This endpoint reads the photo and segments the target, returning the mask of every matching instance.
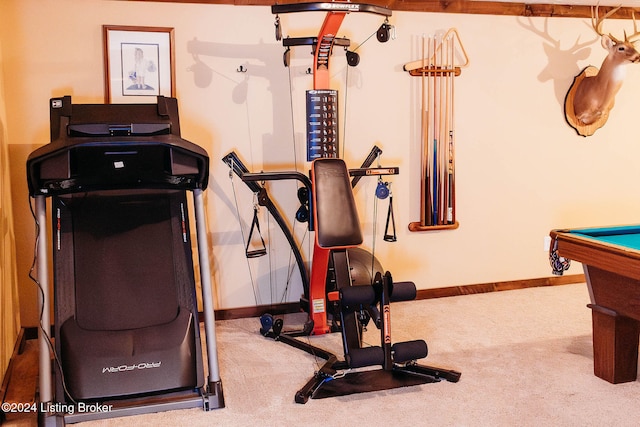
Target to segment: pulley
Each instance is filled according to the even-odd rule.
[[[354,67],[358,65],[359,64],[360,58],[359,54],[354,51],[352,51],[346,50],[346,54],[347,64],[350,66]]]
[[[376,36],[379,42],[384,43],[388,41],[391,35],[391,32],[395,30],[393,26],[389,24],[388,19],[385,19],[384,23],[380,26],[376,33]],[[395,35],[393,37],[395,40]]]
[[[375,192],[376,197],[379,199],[383,200],[385,199],[389,196],[390,192],[390,187],[389,189],[390,184],[387,182],[381,180],[383,179],[379,179],[378,182]]]
[[[300,201],[301,205],[297,211],[295,217],[297,221],[303,223],[308,222],[310,218],[309,205],[309,200],[308,189],[305,187],[300,187],[297,192],[298,200]]]
[[[289,67],[290,61],[290,49],[288,46],[287,48],[283,54],[283,62],[285,67]]]
[[[274,21],[275,31],[275,37],[277,41],[280,41],[282,38],[282,32],[280,24],[280,20],[279,15],[276,15],[275,22]]]

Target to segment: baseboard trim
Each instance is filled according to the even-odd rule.
[[[558,276],[520,280],[486,283],[428,289],[418,290],[416,299],[425,299],[467,295],[483,293],[522,289],[547,286],[556,286],[570,284],[581,283],[585,281],[585,276],[582,274]]]
[[[531,279],[475,284],[418,290],[416,300],[478,294],[483,293],[522,289],[547,286],[556,286],[568,284],[572,284],[584,282],[585,278],[583,274],[578,274],[574,275],[558,276]],[[262,305],[251,307],[246,307],[215,310],[216,320],[228,320],[241,318],[258,317],[266,313],[277,315],[282,314],[295,313],[300,311],[300,307],[299,303],[282,303],[284,304]]]
[[[259,317],[267,313],[274,315],[278,315],[294,313],[301,311],[299,302],[292,302],[288,303],[283,303],[268,305],[261,305],[250,307],[245,307],[226,309],[221,309],[215,310],[215,316],[216,320],[229,320],[243,318]],[[202,322],[202,313],[200,313],[200,319]]]

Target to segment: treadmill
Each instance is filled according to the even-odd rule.
[[[37,226],[36,273],[40,291],[39,366],[39,425],[55,425],[169,410],[199,407],[208,410],[225,407],[218,365],[212,290],[203,195],[208,183],[209,159],[205,150],[181,137],[177,99],[159,96],[156,104],[73,104],[70,96],[50,99],[51,142],[31,153],[27,161],[29,195],[35,200],[34,212]],[[187,191],[193,195],[202,310],[198,308]],[[53,269],[53,324],[51,328],[49,273]],[[47,215],[51,222],[51,240],[47,240]],[[200,332],[200,318],[204,324],[204,338]],[[202,348],[202,337],[206,345],[206,354]]]

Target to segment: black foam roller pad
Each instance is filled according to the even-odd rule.
[[[393,284],[392,292],[390,296],[391,302],[409,301],[415,299],[417,295],[416,285],[412,282],[398,282]]]
[[[354,305],[369,305],[373,303],[375,299],[375,292],[372,286],[361,285],[363,286],[351,286],[345,287],[340,290],[340,297],[342,304],[347,306]]]
[[[392,346],[392,350],[394,362],[401,363],[424,358],[427,356],[428,352],[427,343],[423,340],[410,341],[397,343]]]
[[[377,346],[371,346],[373,347],[368,347],[356,349],[352,349],[347,356],[348,362],[350,368],[355,368],[378,365],[382,365],[384,362],[384,352],[382,347]]]

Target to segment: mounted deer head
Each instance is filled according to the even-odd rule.
[[[634,32],[630,37],[624,32],[624,40],[620,40],[609,34],[603,34],[602,25],[605,20],[616,12],[620,7],[611,10],[602,17],[599,17],[599,7],[592,7],[592,26],[595,32],[600,36],[602,45],[608,52],[599,70],[591,66],[582,71],[575,79],[573,84],[569,91],[565,104],[565,114],[568,122],[583,136],[591,135],[606,122],[610,110],[614,104],[615,97],[623,82],[626,72],[626,65],[640,61],[640,54],[632,44],[639,35],[634,13],[632,15],[634,28]]]

